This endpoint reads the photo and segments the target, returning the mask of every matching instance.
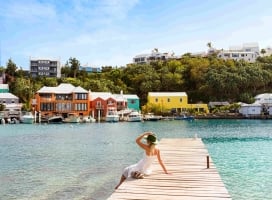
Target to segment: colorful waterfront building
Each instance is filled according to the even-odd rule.
[[[140,109],[140,100],[138,96],[134,94],[124,94],[124,96],[127,101],[127,108],[133,110],[139,111]]]
[[[160,107],[162,112],[163,112],[184,113],[190,109],[194,109],[198,112],[202,112],[209,113],[207,104],[200,103],[198,104],[188,104],[188,97],[186,93],[187,92],[149,92],[147,97],[147,101],[149,105],[150,104],[156,105]]]
[[[90,105],[89,92],[81,87],[80,86],[76,87],[70,84],[63,83],[56,87],[47,87],[45,86],[38,90],[35,95],[35,99],[31,102],[34,110],[40,112],[42,116],[48,117],[56,115],[61,115],[64,117],[68,116],[69,113],[73,113],[82,116],[90,116]]]
[[[117,111],[117,101],[113,94],[109,92],[91,92],[89,93],[90,97],[90,110],[91,114],[94,118],[98,119],[106,117],[108,110],[113,110]]]

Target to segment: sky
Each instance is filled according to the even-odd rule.
[[[258,43],[260,48],[272,47],[272,0],[208,0],[202,1],[194,0],[74,0],[0,0],[0,65],[5,67],[10,58],[20,68],[29,70],[29,58],[59,59],[63,65],[68,61],[70,57],[78,59],[82,66],[86,65],[95,67],[108,66],[120,67],[132,62],[133,57],[139,54],[151,52],[154,48],[158,48],[160,52],[173,52],[178,56],[188,52],[193,53],[207,51],[207,43],[211,42],[212,46],[219,49],[227,49],[231,46],[240,46],[246,43]]]

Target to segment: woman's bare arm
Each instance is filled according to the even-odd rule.
[[[160,154],[160,150],[158,149],[157,149],[157,155],[158,161],[162,168],[166,174],[169,174],[161,158]]]

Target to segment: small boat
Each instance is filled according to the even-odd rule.
[[[63,122],[68,123],[79,123],[81,119],[80,118],[77,114],[73,113],[68,113],[67,118],[65,118],[64,117]]]
[[[145,115],[144,116],[144,120],[149,121],[156,121],[161,120],[162,117],[160,116],[154,115],[153,113],[149,113]]]
[[[119,115],[115,109],[111,108],[110,107],[106,115],[105,121],[108,122],[118,122],[119,120]]]
[[[129,122],[141,122],[142,120],[142,115],[137,111],[132,111],[128,116],[127,122],[128,121]]]
[[[53,116],[48,118],[48,123],[62,123],[63,121],[63,117],[61,116]]]
[[[82,122],[85,123],[91,123],[96,122],[96,119],[91,116],[85,116],[82,118]]]
[[[33,124],[34,122],[34,115],[30,112],[26,112],[21,118],[21,123],[28,124]]]
[[[178,115],[180,116],[175,116],[174,119],[177,120],[187,120],[191,121],[194,120],[194,116]]]

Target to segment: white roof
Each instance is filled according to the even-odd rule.
[[[114,98],[118,101],[122,101],[123,103],[123,101],[127,101],[126,97],[124,95],[120,94],[113,94]]]
[[[247,104],[245,103],[241,104],[241,107],[259,107],[263,106],[259,103],[256,103],[256,102],[252,104]]]
[[[107,92],[91,92],[90,95],[90,99],[93,100],[97,98],[101,98],[105,100],[109,98],[111,98],[115,99],[113,95],[111,94],[113,93]]]
[[[7,84],[0,84],[0,89],[9,89],[9,85]]]
[[[151,96],[165,97],[166,96],[187,96],[186,92],[149,92],[148,95]]]
[[[255,97],[256,102],[255,100],[255,102],[263,104],[268,104],[272,103],[272,93],[263,93],[265,94],[260,94],[256,96]]]
[[[135,94],[124,94],[123,96],[127,99],[139,99],[139,97]]]
[[[77,87],[76,87],[71,84],[65,83],[60,84],[59,86],[55,87],[49,87],[45,86],[41,88],[41,89],[36,92],[40,93],[55,93],[62,94],[79,93],[88,93],[88,91],[79,86]]]
[[[0,99],[19,99],[19,98],[11,93],[0,93]]]

